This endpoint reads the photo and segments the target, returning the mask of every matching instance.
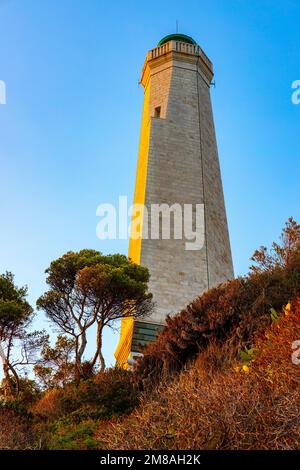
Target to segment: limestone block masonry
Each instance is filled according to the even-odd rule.
[[[142,344],[147,342],[147,327],[155,325],[163,325],[168,314],[175,314],[207,289],[233,277],[233,268],[220,170],[210,94],[210,85],[213,75],[212,63],[198,45],[176,40],[171,40],[149,51],[143,67],[141,81],[145,92],[134,203],[144,203],[149,210],[151,204],[204,204],[204,225],[205,243],[200,251],[190,251],[185,249],[185,240],[154,240],[148,239],[130,240],[129,256],[134,262],[147,266],[151,276],[149,287],[156,305],[152,317],[138,320],[139,329],[145,322],[145,329],[140,336]],[[134,325],[129,325],[132,320],[125,320],[122,326],[120,342],[116,354],[118,365],[124,363],[131,349],[131,341],[134,336]]]

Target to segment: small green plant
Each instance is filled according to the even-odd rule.
[[[51,426],[47,429],[46,448],[50,450],[73,450],[96,449],[99,444],[93,437],[95,429],[96,423],[90,419],[78,424],[66,424],[65,420],[58,420]]]
[[[270,309],[272,322],[276,322],[278,321],[280,317],[276,310],[273,308]]]
[[[239,354],[242,360],[244,365],[246,365],[252,361],[254,360],[255,356],[257,351],[256,348],[245,348],[245,350],[239,350]]]

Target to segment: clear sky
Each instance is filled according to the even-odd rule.
[[[0,272],[12,270],[19,285],[27,284],[32,305],[45,289],[45,269],[51,261],[69,250],[93,248],[105,253],[118,252],[127,253],[127,241],[99,241],[96,236],[96,208],[102,202],[117,202],[119,195],[128,195],[130,202],[133,196],[143,93],[138,81],[147,50],[154,47],[162,37],[175,31],[177,18],[180,32],[192,36],[201,46],[214,63],[216,87],[211,90],[234,264],[236,274],[247,273],[251,253],[262,244],[269,245],[279,234],[286,219],[291,215],[300,221],[299,188],[300,160],[299,128],[300,124],[300,106],[291,104],[292,82],[300,79],[300,0],[190,0],[186,2],[174,0],[131,1],[73,0],[0,0],[0,80],[5,81],[7,89],[7,105],[0,105]],[[104,340],[104,352],[108,363],[112,363],[118,334],[107,330]],[[37,327],[45,325],[43,314],[38,313]]]

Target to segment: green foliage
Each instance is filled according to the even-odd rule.
[[[18,288],[14,283],[14,278],[13,273],[7,272],[4,274],[0,275],[0,329],[2,340],[7,330],[23,322],[31,315],[33,311],[26,299],[27,291],[27,287]]]
[[[15,400],[21,403],[22,403],[26,410],[29,410],[30,406],[37,400],[41,397],[41,390],[38,385],[35,381],[26,377],[20,377],[20,393],[17,400]]]
[[[251,259],[256,263],[249,268],[255,273],[269,272],[275,269],[289,267],[294,261],[295,257],[297,257],[299,261],[300,249],[300,226],[291,216],[286,223],[284,228],[280,237],[280,243],[273,242],[270,251],[265,246],[261,246],[258,250],[255,251]]]
[[[63,333],[73,337],[75,350],[75,374],[77,381],[85,377],[82,365],[82,360],[87,344],[86,334],[88,329],[96,324],[97,330],[95,345],[95,354],[91,361],[92,368],[94,367],[98,359],[101,370],[105,368],[104,359],[101,351],[102,345],[102,332],[104,327],[121,318],[135,315],[144,316],[152,311],[151,295],[147,291],[149,276],[147,268],[132,263],[126,256],[117,254],[105,256],[94,250],[82,250],[78,252],[68,252],[60,258],[52,262],[46,272],[48,276],[46,281],[51,289],[38,299],[37,304],[38,308],[44,310],[47,316]]]
[[[52,291],[62,294],[71,294],[76,284],[76,279],[79,272],[83,269],[97,266],[101,267],[103,274],[107,273],[111,279],[123,283],[127,282],[129,284],[146,291],[149,278],[149,273],[147,268],[132,263],[126,256],[118,254],[110,255],[102,255],[102,253],[95,250],[90,250],[86,249],[78,252],[68,252],[60,258],[52,262],[46,272],[48,275],[47,280],[47,284],[51,287]]]
[[[278,321],[280,317],[276,310],[273,308],[270,309],[271,315],[270,314],[271,318],[271,319],[273,322],[277,322]]]
[[[109,419],[130,413],[140,401],[139,385],[145,388],[154,386],[165,375],[181,370],[201,352],[208,351],[212,344],[218,350],[224,348],[215,361],[216,370],[221,370],[224,363],[240,358],[244,364],[257,363],[259,355],[253,345],[253,338],[258,337],[271,322],[279,322],[279,313],[288,300],[300,295],[300,228],[291,218],[282,235],[281,244],[273,244],[271,254],[264,248],[257,251],[253,258],[256,265],[247,276],[232,280],[207,291],[180,313],[168,319],[166,327],[157,340],[146,348],[142,357],[137,364],[134,374],[120,369],[111,369],[95,374],[93,359],[85,363],[83,356],[86,345],[85,331],[93,324],[97,325],[97,338],[96,358],[101,349],[101,335],[103,327],[118,318],[135,314],[138,305],[143,315],[151,310],[151,296],[147,291],[149,276],[148,270],[132,263],[123,255],[105,256],[94,250],[82,250],[78,253],[70,252],[52,263],[47,271],[49,290],[38,300],[38,305],[57,326],[71,337],[59,335],[53,348],[48,339],[39,332],[27,333],[26,328],[33,312],[26,300],[27,288],[17,288],[10,273],[0,276],[0,338],[7,338],[13,342],[15,337],[26,341],[25,355],[41,346],[40,357],[35,366],[35,371],[43,391],[31,380],[14,376],[22,390],[17,399],[6,400],[0,404],[0,416],[12,446],[18,446],[9,419],[14,420],[21,436],[31,435],[24,446],[33,445],[41,440],[43,447],[49,449],[97,449],[100,443],[94,439],[97,421],[102,421],[104,428]],[[76,361],[80,366],[83,380],[75,383],[72,368]],[[173,434],[173,423],[167,423],[167,441]],[[225,350],[229,357],[224,358]]]
[[[96,449],[99,445],[98,441],[92,437],[95,431],[96,423],[91,420],[84,421],[78,425],[72,424],[68,424],[63,420],[51,424],[45,432],[44,430],[45,447],[50,450],[89,450]]]
[[[49,341],[49,337],[44,343],[41,352],[41,357],[37,364],[34,367],[34,372],[39,383],[43,389],[48,389],[63,386],[74,380],[74,348],[75,350],[74,340],[62,335],[59,335],[56,340],[55,346],[52,348]]]
[[[254,348],[245,348],[245,350],[239,350],[239,354],[244,364],[248,364],[249,363],[254,359],[257,352],[258,351]]]
[[[93,419],[108,418],[112,416],[130,412],[137,403],[138,399],[137,391],[133,384],[131,373],[121,369],[108,369],[87,380],[82,381],[77,386],[73,383],[68,384],[61,388],[46,391],[41,396],[41,400],[34,405],[33,411],[38,418],[41,409],[44,417],[45,406],[49,406],[49,400],[51,400],[50,408],[52,417],[63,419],[67,422],[77,423],[92,416]],[[56,413],[53,407],[56,407],[58,411]]]
[[[7,398],[11,398],[18,395],[20,391],[20,379],[17,370],[18,366],[25,366],[32,361],[36,351],[43,341],[44,336],[43,332],[30,332],[26,331],[33,319],[33,309],[26,300],[27,292],[27,287],[18,288],[14,282],[14,277],[12,273],[7,272],[4,274],[0,275],[0,350],[3,367],[4,379],[1,385],[0,393]]]
[[[137,394],[133,386],[131,379],[131,373],[120,369],[109,369],[100,373],[93,378],[83,381],[77,386],[70,384],[63,389],[61,395],[61,401],[64,418],[69,421],[78,423],[84,419],[91,417],[94,419],[108,418],[114,415],[122,414],[130,412],[137,402]]]
[[[81,449],[97,448],[96,442],[92,437],[95,424],[98,420],[106,420],[114,416],[119,416],[131,412],[138,403],[139,397],[132,381],[132,373],[119,369],[108,369],[92,378],[81,382],[78,386],[71,384],[56,390],[57,393],[53,394],[54,390],[44,393],[40,401],[33,408],[36,424],[36,434],[42,438],[45,448],[54,449]],[[51,413],[45,418],[45,406],[50,408]],[[39,409],[43,414],[39,415]]]
[[[28,408],[27,404],[23,399],[22,397],[19,398],[14,400],[0,401],[0,410],[10,410],[14,412],[17,415],[21,417],[25,417],[28,421],[31,421],[32,417],[32,415],[29,409]]]

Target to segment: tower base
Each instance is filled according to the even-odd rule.
[[[127,369],[134,364],[134,359],[142,355],[142,348],[156,339],[158,334],[164,329],[164,325],[146,322],[141,320],[138,321],[131,317],[122,319],[120,340],[115,352],[116,362],[116,366]]]

